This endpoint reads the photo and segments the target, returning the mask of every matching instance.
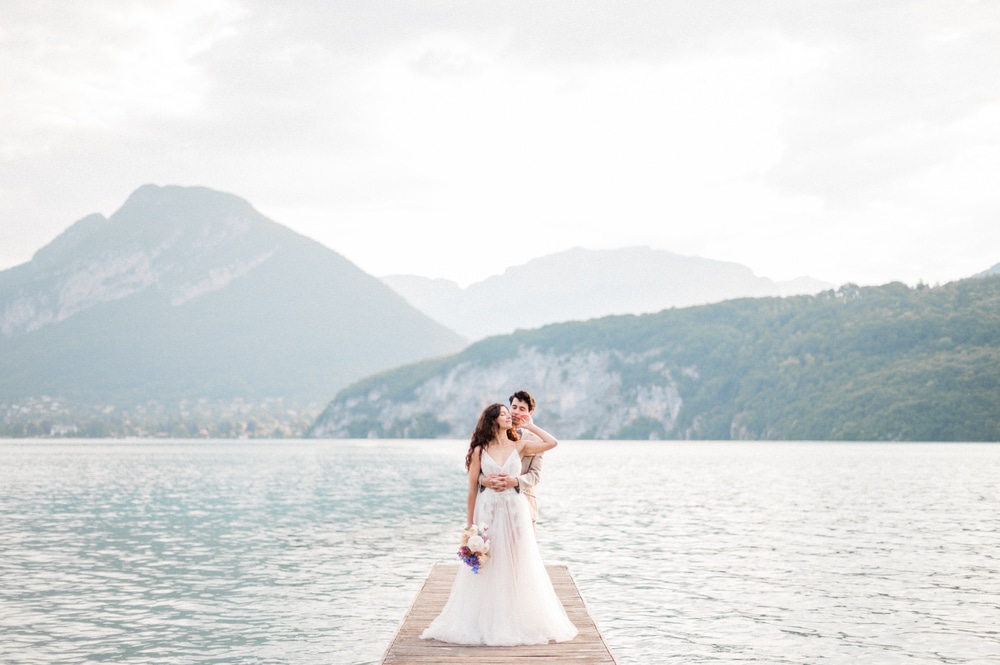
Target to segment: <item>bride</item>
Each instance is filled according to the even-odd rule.
[[[458,571],[448,599],[442,611],[421,634],[421,639],[434,639],[450,643],[507,646],[566,641],[576,637],[577,629],[568,618],[551,584],[538,549],[526,499],[512,488],[479,491],[480,472],[488,475],[501,473],[516,477],[520,472],[522,456],[540,453],[555,447],[558,441],[527,418],[520,426],[541,440],[523,441],[512,427],[512,417],[506,405],[497,402],[484,410],[473,433],[466,459],[469,481],[466,525],[488,526],[489,557],[476,574],[464,565]]]

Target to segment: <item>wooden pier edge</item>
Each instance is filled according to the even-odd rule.
[[[410,616],[414,613],[414,608],[420,600],[431,579],[434,574],[434,570],[441,564],[435,564],[428,575],[407,611],[402,622],[398,625],[396,630],[383,655],[381,662],[384,665],[388,662],[394,647],[400,639],[400,634],[407,625],[410,620]]]
[[[528,662],[539,665],[618,665],[590,614],[585,602],[566,565],[547,565],[546,569],[557,593],[571,621],[577,626],[579,633],[573,640],[565,642],[511,647],[498,647],[450,644],[433,640],[421,640],[420,635],[433,618],[440,612],[450,592],[452,582],[461,564],[434,564],[383,655],[382,665],[419,665],[460,663],[464,664],[487,663],[495,665],[511,665]]]
[[[604,648],[607,653],[609,663],[613,665],[618,665],[616,660],[607,643],[603,635],[591,616],[585,599],[580,592],[567,566],[560,566],[566,570],[566,574],[570,580],[582,606],[589,622]]]

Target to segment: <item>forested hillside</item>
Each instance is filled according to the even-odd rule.
[[[564,438],[644,438],[837,440],[1000,441],[1000,276],[987,276],[934,287],[891,284],[875,287],[846,286],[814,296],[738,300],[641,316],[615,316],[588,322],[559,324],[484,340],[449,358],[410,366],[361,381],[343,390],[315,423],[312,435],[337,437],[394,436],[467,436],[480,407],[521,387],[534,391],[539,399],[538,422]]]

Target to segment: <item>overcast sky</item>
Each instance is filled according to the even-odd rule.
[[[835,283],[946,282],[986,269],[1000,261],[1000,2],[875,0],[497,1],[172,0],[163,2],[0,0],[0,270],[24,262],[71,223],[93,211],[111,215],[142,183],[200,185],[239,195],[272,219],[325,244],[373,275],[403,273],[449,278],[466,285],[535,257],[574,247],[609,248],[644,245],[677,253],[739,262],[774,280],[807,275]]]

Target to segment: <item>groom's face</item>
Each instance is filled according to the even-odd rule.
[[[517,398],[514,398],[511,403],[511,407],[510,410],[515,427],[523,422],[527,415],[532,414],[526,403]]]

